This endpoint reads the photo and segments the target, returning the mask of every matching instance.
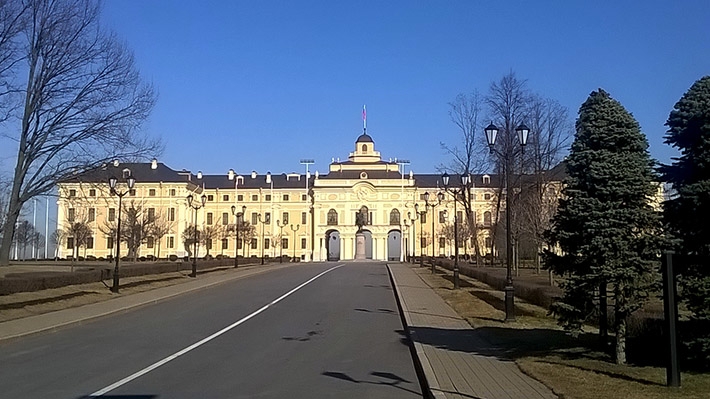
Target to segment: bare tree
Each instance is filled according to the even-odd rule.
[[[67,234],[65,230],[60,230],[58,229],[53,232],[50,236],[50,242],[54,245],[55,251],[55,256],[54,254],[55,261],[58,257],[59,249],[61,245],[63,245],[66,238],[67,238]]]
[[[461,139],[461,146],[450,146],[441,142],[442,149],[452,157],[451,164],[442,169],[449,170],[458,175],[470,175],[482,171],[486,164],[487,156],[485,143],[478,139],[476,134],[479,129],[479,116],[481,112],[481,99],[477,91],[473,91],[470,95],[460,94],[449,105],[449,116],[451,120],[458,128]],[[459,196],[455,199],[463,205],[466,222],[466,227],[470,236],[477,237],[479,233],[477,225],[473,219],[475,214],[473,209],[472,196],[469,190],[465,195]],[[480,265],[481,259],[481,250],[477,238],[474,242],[474,250],[477,264]]]
[[[126,243],[128,250],[127,257],[136,262],[139,255],[139,250],[141,245],[147,242],[148,238],[151,237],[155,223],[160,218],[156,215],[151,215],[150,212],[146,212],[142,205],[132,201],[130,203],[122,205],[122,218],[121,223],[120,240]],[[117,225],[116,221],[105,221],[104,225],[100,227],[101,232],[111,237],[116,237],[116,233]]]
[[[200,242],[205,246],[206,250],[206,257],[210,257],[210,251],[212,247],[214,240],[221,237],[223,233],[222,231],[222,227],[218,225],[211,225],[204,228],[200,237]]]
[[[256,236],[256,228],[247,221],[243,221],[239,228],[239,238],[243,245],[243,256],[246,257],[246,247],[250,245],[252,241]]]
[[[10,37],[3,42],[1,37],[0,73],[13,77],[5,91],[11,101],[4,108],[20,124],[7,135],[18,144],[17,156],[4,231],[12,232],[24,203],[50,190],[58,181],[62,181],[81,171],[93,169],[113,159],[155,156],[161,145],[138,134],[138,130],[153,108],[155,97],[152,87],[143,83],[135,66],[133,55],[114,35],[106,32],[99,25],[100,6],[95,0],[55,1],[28,0],[8,14],[5,6],[0,13],[0,36],[5,30]],[[8,265],[12,234],[5,234],[0,249],[0,265]]]
[[[26,258],[26,251],[27,245],[31,243],[34,237],[36,231],[33,225],[27,220],[22,220],[18,225],[15,231],[14,238],[14,244],[18,249],[19,255],[24,261]]]
[[[182,233],[182,241],[185,249],[189,257],[193,257],[193,253],[191,249],[197,243],[199,246],[201,231],[195,227],[196,226],[191,224],[184,229]]]
[[[153,222],[149,232],[149,236],[153,238],[155,242],[157,249],[157,254],[156,256],[159,260],[160,256],[161,241],[163,237],[172,231],[174,222],[169,221],[163,214],[157,216]]]
[[[76,221],[67,224],[65,232],[68,239],[73,239],[73,247],[71,267],[73,272],[74,263],[78,256],[79,248],[85,247],[92,236],[92,230],[84,219]]]

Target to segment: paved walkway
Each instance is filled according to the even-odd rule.
[[[279,269],[290,266],[292,264],[272,264],[267,267],[261,266],[248,266],[235,270],[231,273],[226,274],[220,273],[214,274],[206,273],[189,282],[159,288],[139,293],[117,297],[117,298],[95,303],[8,321],[0,323],[0,341],[55,329],[81,322],[161,301],[181,294],[205,288],[232,280]]]
[[[417,356],[433,397],[438,398],[537,399],[557,397],[541,383],[522,373],[514,362],[481,353],[495,353],[497,349],[477,335],[475,330],[464,320],[412,270],[410,264],[388,264],[409,335],[414,345]]]

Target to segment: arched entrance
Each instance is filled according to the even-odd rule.
[[[368,230],[363,230],[363,231],[365,238],[365,258],[368,259],[373,259],[373,242],[372,233]]]
[[[327,261],[336,261],[340,260],[340,235],[339,231],[335,230],[330,230],[326,232],[326,245]]]
[[[402,238],[401,231],[397,230],[393,230],[388,233],[387,240],[387,260],[392,261],[396,261],[400,260],[401,254],[401,240]]]

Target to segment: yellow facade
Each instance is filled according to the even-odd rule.
[[[355,258],[356,212],[367,206],[368,222],[364,228],[368,241],[367,258],[379,260],[405,259],[406,255],[452,255],[454,251],[450,230],[453,222],[454,204],[452,193],[445,192],[444,200],[434,208],[425,206],[424,193],[430,192],[430,203],[437,202],[437,193],[444,191],[440,175],[406,173],[396,161],[383,161],[370,135],[363,134],[357,138],[354,150],[345,161],[332,161],[327,174],[239,174],[231,170],[222,176],[173,170],[159,162],[122,164],[118,161],[59,185],[58,216],[58,230],[65,230],[72,220],[86,222],[92,231],[92,241],[80,248],[78,255],[105,258],[115,254],[114,238],[106,233],[106,225],[117,218],[118,197],[110,195],[108,177],[118,177],[118,191],[127,191],[124,178],[130,175],[136,180],[134,189],[122,198],[123,210],[131,204],[156,215],[167,224],[167,233],[160,240],[146,239],[140,247],[138,256],[183,257],[189,255],[183,241],[183,232],[197,220],[197,228],[228,226],[235,223],[232,206],[239,211],[246,205],[245,221],[255,226],[255,244],[249,243],[239,250],[239,255],[278,257],[280,253],[307,261],[323,261],[330,258],[346,260]],[[497,176],[472,175],[471,201],[478,229],[478,242],[483,254],[490,252],[490,228],[495,222],[499,182]],[[237,242],[232,233],[212,239],[210,255],[234,256]],[[71,237],[66,237],[59,248],[59,258],[72,256]],[[189,206],[186,197],[192,194],[197,205],[203,193],[207,198],[204,207],[196,211]],[[460,244],[460,253],[473,254],[472,239]],[[416,216],[415,203],[426,213],[424,223]],[[199,258],[208,254],[204,244],[198,251]],[[121,255],[126,256],[126,245],[121,243]],[[456,208],[460,215],[464,208],[459,203]]]

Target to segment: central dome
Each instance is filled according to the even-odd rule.
[[[373,143],[375,142],[373,140],[368,134],[364,133],[357,138],[356,143],[366,142]]]

